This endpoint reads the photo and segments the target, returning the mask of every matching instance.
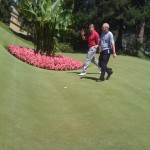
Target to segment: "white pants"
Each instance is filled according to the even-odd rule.
[[[93,47],[90,47],[88,52],[86,58],[83,68],[83,72],[87,72],[86,71],[91,61],[93,63],[100,69],[98,63],[98,61],[95,56],[97,49]]]

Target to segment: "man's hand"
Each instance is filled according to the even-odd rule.
[[[98,48],[99,54],[100,54],[102,50],[101,51],[101,47],[100,44]]]
[[[85,32],[83,28],[81,31],[81,36],[82,40],[86,40],[86,38],[84,34],[85,34]]]
[[[85,33],[84,29],[81,30],[81,35],[84,35]]]
[[[94,45],[96,46],[92,46],[97,49],[99,46],[100,45]]]
[[[116,58],[117,55],[116,54],[115,44],[112,45],[113,54],[113,58]]]
[[[116,58],[117,54],[116,56],[116,53],[113,53],[113,58]]]

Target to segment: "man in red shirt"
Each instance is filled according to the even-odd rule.
[[[81,34],[82,40],[87,40],[88,42],[89,51],[88,51],[85,62],[84,64],[82,73],[79,74],[79,76],[85,76],[86,74],[87,67],[89,66],[90,62],[94,63],[97,67],[99,67],[98,62],[98,61],[95,56],[97,49],[100,38],[98,33],[96,32],[93,24],[90,24],[89,27],[90,34],[86,36],[85,37],[85,33],[84,30],[81,30]]]

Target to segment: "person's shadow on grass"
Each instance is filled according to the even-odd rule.
[[[78,74],[82,72],[80,72],[68,72],[66,73]],[[98,74],[100,73],[86,73],[87,75]]]
[[[79,76],[80,79],[86,79],[96,81],[98,78],[86,76]],[[69,72],[67,73],[77,74],[77,75],[81,72]],[[87,75],[96,74],[100,74],[98,73],[87,73]]]
[[[85,77],[80,77],[80,79],[86,79],[96,81],[98,79],[94,77],[90,77],[84,76]]]

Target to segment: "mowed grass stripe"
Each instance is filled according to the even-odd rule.
[[[125,56],[119,56],[116,60],[111,58],[109,65],[114,69],[114,75],[112,75],[111,80],[101,83],[96,83],[95,79],[99,77],[99,71],[92,63],[87,71],[87,77],[82,79],[78,78],[78,73],[82,70],[61,72],[39,69],[22,62],[10,54],[5,47],[9,43],[26,46],[30,46],[9,32],[5,31],[5,38],[0,37],[0,43],[2,43],[0,51],[0,84],[0,149],[13,150],[42,150],[98,150],[131,150],[149,150],[150,144],[150,129],[149,131],[150,123],[150,91],[149,93],[150,85],[150,71],[148,68],[150,62],[136,58]],[[85,54],[62,54],[69,57],[84,61],[85,57]],[[3,40],[7,38],[7,43]],[[4,28],[0,28],[1,32]]]

